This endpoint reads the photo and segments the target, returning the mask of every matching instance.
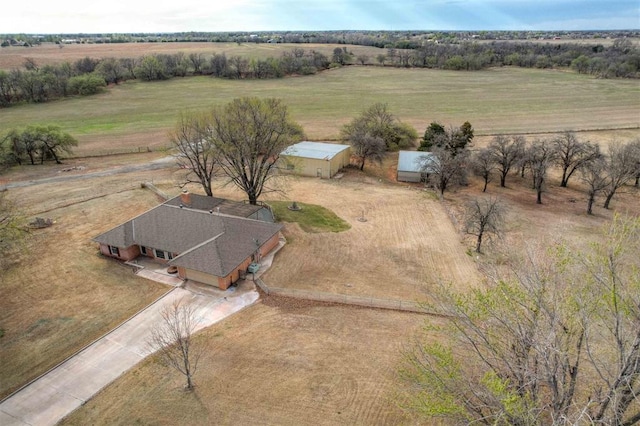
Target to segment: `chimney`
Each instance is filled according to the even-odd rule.
[[[187,190],[183,190],[180,196],[181,203],[185,206],[189,207],[191,204],[190,194]]]

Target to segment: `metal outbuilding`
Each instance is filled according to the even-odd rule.
[[[424,180],[429,171],[424,169],[424,166],[429,160],[434,158],[432,152],[414,151],[399,151],[399,156],[397,170],[397,181],[408,182],[420,182]]]
[[[281,158],[284,162],[283,171],[298,174],[304,176],[308,176],[324,178],[331,178],[342,168],[349,164],[351,155],[351,146],[347,145],[319,142],[303,141],[289,147],[281,153]]]

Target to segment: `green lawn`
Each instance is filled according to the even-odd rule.
[[[296,203],[300,210],[295,211],[288,208],[293,203],[289,201],[271,201],[268,203],[272,206],[276,220],[280,222],[298,223],[303,230],[307,232],[340,232],[350,229],[351,226],[332,211],[317,205],[301,203]]]
[[[439,121],[445,125],[458,125],[467,120],[471,122],[477,134],[554,132],[568,130],[586,130],[640,128],[640,86],[637,81],[597,79],[568,72],[530,69],[506,68],[469,72],[353,66],[324,72],[317,75],[270,80],[233,81],[204,77],[176,78],[169,81],[148,83],[133,81],[112,88],[106,93],[90,97],[69,99],[43,104],[21,106],[0,110],[0,130],[35,123],[55,123],[77,137],[81,143],[97,138],[109,139],[109,144],[127,144],[130,136],[153,132],[166,143],[166,131],[172,127],[180,111],[187,109],[200,109],[227,103],[236,96],[281,97],[289,107],[293,117],[303,125],[309,139],[338,139],[340,127],[374,102],[386,102],[399,118],[414,125],[421,134],[431,121]]]

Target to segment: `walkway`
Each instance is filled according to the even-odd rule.
[[[216,293],[193,292],[180,288],[174,288],[160,299],[109,333],[9,397],[0,404],[0,425],[6,426],[43,425],[54,425],[64,417],[79,407],[99,391],[150,354],[147,343],[150,327],[159,319],[161,308],[178,300],[193,306],[196,310],[199,321],[198,329],[209,326],[257,301],[259,296],[252,282],[247,280],[240,283],[238,287]]]

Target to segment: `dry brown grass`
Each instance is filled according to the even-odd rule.
[[[130,176],[120,176],[115,179],[87,179],[71,183],[42,185],[11,190],[6,194],[28,218],[45,210],[41,215],[56,220],[51,228],[32,231],[19,262],[0,274],[0,326],[6,331],[0,346],[0,397],[45,371],[142,308],[168,290],[166,287],[135,276],[129,268],[99,256],[96,244],[89,239],[136,214],[140,213],[156,204],[157,198],[148,191],[133,188]]]
[[[172,42],[170,43],[124,43],[102,44],[74,44],[64,45],[61,49],[58,45],[51,43],[44,43],[38,46],[28,47],[10,47],[0,49],[0,69],[22,68],[26,59],[30,58],[34,60],[38,66],[71,62],[87,57],[96,58],[135,58],[155,54],[173,54],[181,52],[187,55],[191,53],[201,53],[209,56],[215,53],[230,56],[239,56],[264,58],[269,57],[280,57],[283,52],[299,48],[319,51],[331,58],[333,50],[338,45],[324,44],[265,44],[243,43]],[[374,56],[386,50],[363,46],[347,46],[356,56],[362,53],[371,55],[371,62],[375,61]]]
[[[111,385],[64,421],[63,425],[110,424],[148,424],[171,425],[239,424],[264,425],[270,424],[321,425],[348,424],[352,425],[405,424],[409,421],[395,404],[397,381],[396,372],[401,360],[401,349],[419,329],[425,317],[415,314],[295,302],[279,299],[267,299],[202,332],[197,340],[209,347],[195,376],[196,390],[192,393],[182,391],[182,379],[177,373],[159,365],[153,358],[143,362]]]

